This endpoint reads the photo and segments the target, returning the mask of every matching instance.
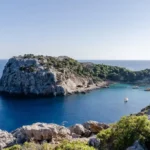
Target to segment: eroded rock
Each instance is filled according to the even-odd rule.
[[[103,129],[105,129],[109,128],[109,125],[102,123],[100,123],[96,121],[89,121],[83,124],[84,128],[91,131],[91,132],[96,134],[97,133]]]
[[[8,131],[4,131],[0,130],[0,150],[5,147],[9,146],[13,146],[11,145],[15,144],[15,139],[12,134],[7,132]]]
[[[4,69],[2,77],[0,80],[0,92],[3,93],[7,93],[15,95],[38,96],[49,96],[54,95],[52,96],[71,94],[69,93],[81,92],[85,93],[85,91],[94,89],[98,88],[108,83],[104,82],[99,82],[99,87],[97,87],[92,78],[88,76],[81,76],[77,71],[73,71],[73,69],[74,65],[71,66],[72,68],[66,67],[67,66],[60,61],[62,61],[66,60],[65,64],[66,63],[70,64],[69,63],[73,61],[73,62],[78,63],[78,62],[68,57],[59,57],[57,58],[49,56],[42,56],[27,55],[23,56],[20,56],[11,58],[7,63]]]
[[[57,140],[57,141],[65,139],[69,139],[71,138],[70,134],[70,130],[63,126],[61,126],[54,124],[38,123],[36,123],[30,126],[24,126],[20,128],[19,128],[12,132],[13,136],[16,138],[17,142],[18,143],[22,143],[26,141],[31,141],[31,140],[39,142],[41,142],[45,140],[48,142],[51,142],[53,140]]]
[[[75,124],[75,125],[70,127],[70,128],[71,133],[74,133],[81,136],[85,134],[85,129],[83,125],[79,124]]]

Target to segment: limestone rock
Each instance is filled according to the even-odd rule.
[[[26,141],[31,141],[31,140],[39,142],[45,141],[45,140],[49,142],[56,140],[58,141],[60,140],[67,139],[71,138],[70,134],[70,130],[63,126],[61,126],[54,124],[38,123],[34,123],[36,124],[33,124],[29,126],[24,126],[12,132],[13,135],[16,139],[18,144],[19,143],[24,143]]]
[[[109,125],[97,122],[98,121],[89,121],[83,124],[84,128],[86,128],[86,129],[91,131],[91,132],[96,134],[97,133],[103,129],[105,129],[109,128]]]
[[[69,93],[74,93],[78,91],[81,92],[88,90],[88,85],[92,85],[89,89],[90,90],[98,87],[93,83],[93,80],[89,77],[83,77],[70,71],[69,68],[60,68],[55,66],[55,62],[59,62],[61,65],[61,61],[65,59],[71,59],[67,57],[62,57],[56,58],[48,56],[33,56],[31,55],[30,57],[24,56],[20,56],[11,58],[7,63],[4,69],[2,77],[0,80],[0,92],[3,93],[7,93],[17,95],[17,94],[22,95],[28,95],[26,96],[34,95],[38,96],[38,95],[42,96],[57,95],[65,95]]]
[[[0,130],[0,150],[5,147],[10,146],[14,144],[15,144],[15,139],[12,134],[5,131]]]
[[[96,132],[99,132],[99,129],[103,128],[104,129],[110,127],[107,125],[98,123],[98,122],[93,121],[89,121],[83,124],[76,124],[73,126],[72,126],[69,128],[55,124],[40,123],[36,123],[31,125],[23,126],[10,133],[0,130],[0,150],[5,147],[7,147],[16,144],[22,144],[25,142],[36,141],[34,142],[40,143],[45,142],[49,142],[52,144],[57,144],[64,140],[74,141],[75,140],[81,140],[88,142],[89,140],[89,145],[93,146],[96,148],[99,146],[100,142],[98,139],[96,139]],[[90,135],[95,135],[95,136],[90,137],[92,136]],[[94,123],[94,127],[93,125]]]
[[[72,133],[76,133],[74,134],[81,135],[82,136],[85,132],[85,130],[83,126],[84,125],[78,124],[73,125],[75,126],[70,127],[71,134]]]

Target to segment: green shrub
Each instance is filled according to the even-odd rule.
[[[37,144],[32,142],[27,143],[29,142],[25,142],[22,146],[18,145],[15,145],[9,148],[4,149],[7,150],[94,150],[94,148],[92,147],[90,147],[86,144],[88,143],[76,141],[74,142],[65,141],[63,142],[57,146],[53,146],[52,148],[52,145],[47,143],[44,143],[40,145],[41,144]]]
[[[150,122],[146,116],[127,116],[129,117],[125,117],[121,118],[121,120],[115,124],[110,127],[112,128],[107,129],[102,131],[97,135],[101,142],[102,149],[106,150],[110,148],[110,146],[112,150],[123,150],[130,146],[137,140],[138,140],[142,143],[143,143],[148,139],[150,138]]]
[[[49,144],[48,143],[44,143],[43,145],[42,143],[41,149],[44,150],[53,150],[52,146]]]
[[[26,66],[22,66],[18,69],[20,69],[20,71],[30,72],[34,72],[35,70],[35,66],[31,65],[32,66],[24,67]]]
[[[84,142],[76,141],[72,142],[64,141],[64,142],[55,148],[55,150],[96,150],[94,148],[89,146],[85,143]]]
[[[62,60],[60,60],[54,57],[49,56],[45,56],[41,55],[36,56],[32,54],[26,54],[23,56],[19,56],[25,59],[35,58],[38,59],[40,64],[48,69],[51,67],[55,67],[57,69],[65,69],[69,71],[70,72],[72,72],[77,75],[84,77],[90,77],[94,79],[96,79],[96,81],[99,81],[100,79],[104,80],[121,81],[126,82],[133,83],[139,80],[146,79],[144,78],[149,78],[150,73],[150,69],[146,69],[141,71],[131,71],[125,68],[123,68],[115,66],[110,66],[102,64],[93,64],[89,65],[89,63],[81,63],[73,59],[68,57]],[[20,67],[20,70],[23,71],[30,72],[34,72],[35,68],[33,67]],[[44,61],[45,60],[47,61]],[[9,64],[8,65],[9,67]]]

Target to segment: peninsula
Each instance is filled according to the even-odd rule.
[[[28,96],[32,95],[39,96],[48,96],[53,95],[53,96],[70,94],[74,93],[83,92],[94,89],[102,87],[107,87],[109,83],[114,82],[121,82],[137,84],[146,83],[150,83],[149,73],[150,75],[150,68],[142,71],[131,71],[125,68],[114,66],[109,66],[101,64],[94,64],[89,62],[85,63],[81,63],[73,59],[66,56],[55,57],[47,56],[41,56],[43,55],[36,56],[32,54],[26,54],[23,56],[19,56],[9,59],[4,69],[3,74],[0,80],[0,93],[7,93],[17,95],[24,95]]]

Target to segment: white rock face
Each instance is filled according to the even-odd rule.
[[[12,134],[5,131],[0,130],[0,150],[5,147],[8,146],[10,146],[14,144],[15,143],[15,139]]]
[[[79,124],[75,124],[75,125],[70,127],[71,134],[72,133],[74,133],[78,135],[82,135],[81,136],[85,134],[85,127],[84,129],[83,125]]]
[[[51,95],[64,95],[68,93],[72,93],[78,91],[78,90],[82,90],[84,91],[88,84],[90,79],[87,79],[76,75],[67,70],[60,71],[52,66],[51,65],[48,69],[43,65],[42,64],[40,60],[36,58],[35,58],[14,57],[9,60],[4,69],[2,77],[0,81],[0,92],[8,93],[13,94],[32,95],[40,95],[44,96]],[[47,62],[46,57],[45,57],[43,61],[45,63]],[[79,86],[83,88],[78,89]]]
[[[76,124],[73,126],[72,126],[69,128],[55,124],[40,123],[36,123],[31,125],[23,126],[22,127],[17,129],[11,133],[9,133],[5,131],[0,130],[0,150],[5,147],[7,147],[16,144],[22,144],[25,142],[30,141],[34,141],[38,143],[45,141],[55,144],[57,144],[62,141],[64,140],[68,140],[72,141],[77,140],[89,141],[89,144],[95,146],[95,147],[99,145],[99,140],[96,140],[96,136],[92,137],[90,136],[95,135],[95,132],[91,132],[94,130],[90,130],[93,128],[89,128],[89,121],[88,123],[84,123],[87,125],[86,128],[81,124]],[[93,124],[94,121],[90,121],[90,125]],[[99,132],[97,126],[97,132]],[[104,126],[104,124],[101,125]]]
[[[64,139],[68,139],[71,138],[70,134],[70,130],[63,126],[61,126],[54,124],[38,123],[34,123],[36,124],[33,124],[29,126],[24,126],[15,130],[12,134],[13,134],[13,135],[16,139],[17,143],[24,143],[25,141],[29,141],[33,140],[39,142],[46,140],[46,141],[51,142],[54,140],[57,141]]]

